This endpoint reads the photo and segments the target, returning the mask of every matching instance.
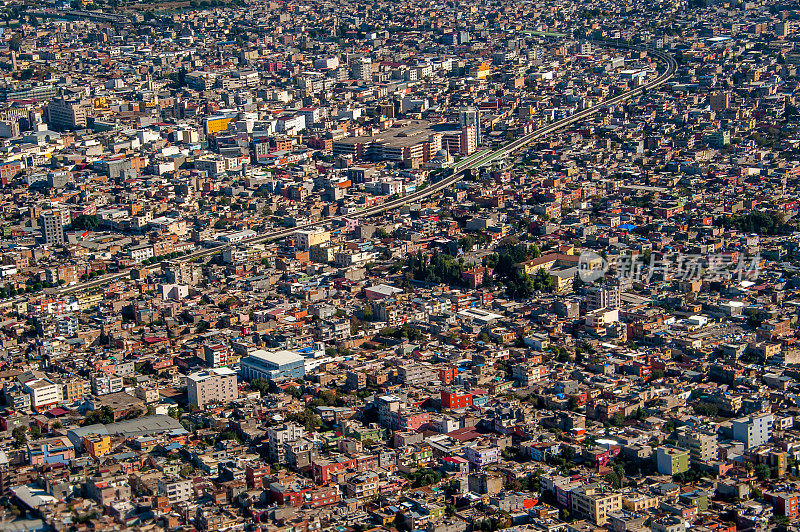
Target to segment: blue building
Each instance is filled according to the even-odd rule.
[[[240,360],[240,373],[245,380],[262,379],[274,381],[284,379],[302,378],[305,374],[305,358],[296,351],[280,350],[273,351],[257,350]]]

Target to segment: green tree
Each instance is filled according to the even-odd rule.
[[[534,289],[537,291],[546,291],[551,292],[554,288],[554,283],[553,279],[549,273],[545,270],[543,268],[539,268],[536,272],[534,279]]]
[[[88,215],[82,214],[77,217],[72,221],[72,225],[73,229],[88,230],[94,231],[99,225],[99,220],[97,216],[93,215]]]
[[[101,424],[106,425],[114,422],[114,411],[111,407],[106,405],[97,410],[91,411],[87,413],[85,419],[84,417],[83,425]]]
[[[294,421],[303,426],[307,431],[312,432],[321,426],[321,420],[319,416],[314,413],[314,411],[308,408],[298,413],[292,414],[288,417],[289,420]]]
[[[771,472],[770,468],[767,464],[761,463],[756,465],[754,470],[757,477],[760,481],[770,480],[771,476]]]
[[[471,252],[474,246],[475,242],[474,238],[468,235],[459,239],[459,244],[463,251],[467,253]]]
[[[19,447],[27,441],[26,429],[23,425],[12,429],[12,437],[15,443]]]
[[[566,461],[569,462],[573,461],[576,455],[575,449],[574,448],[570,446],[565,446],[561,453],[561,457]]]
[[[302,391],[299,387],[295,386],[290,386],[285,390],[288,394],[297,399],[299,399],[303,396],[303,392]]]
[[[604,477],[605,481],[610,485],[615,488],[621,488],[622,481],[619,475],[616,472],[612,471],[607,473]]]
[[[437,484],[441,481],[441,474],[437,471],[427,468],[422,468],[414,472],[408,474],[407,477],[414,487],[420,487]]]

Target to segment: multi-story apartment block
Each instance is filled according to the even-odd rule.
[[[716,459],[717,455],[717,437],[716,433],[704,432],[686,427],[681,427],[677,432],[678,439],[677,446],[686,449],[690,452],[690,458],[692,462],[707,462]]]
[[[619,511],[622,507],[622,495],[598,484],[588,484],[570,490],[570,510],[574,515],[588,519],[598,526],[606,523],[608,519],[608,514]]]
[[[170,505],[188,501],[192,495],[192,484],[191,480],[186,480],[175,477],[169,478],[163,477],[158,480],[158,495],[167,497]]]
[[[238,385],[236,372],[225,367],[220,367],[193,373],[187,377],[187,393],[189,402],[201,408],[210,403],[218,403],[225,404],[238,398]]]
[[[59,246],[65,244],[65,239],[64,226],[66,222],[64,212],[56,209],[45,211],[41,214],[40,221],[43,239],[46,244]]]
[[[690,454],[688,450],[671,447],[659,447],[655,453],[657,469],[660,474],[671,475],[686,472],[689,468],[689,460]]]
[[[736,440],[744,443],[747,448],[764,444],[771,438],[774,419],[773,414],[762,414],[764,415],[744,417],[732,421],[733,437]]]

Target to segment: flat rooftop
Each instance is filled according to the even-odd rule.
[[[304,357],[300,355],[295,351],[283,350],[270,351],[262,350],[256,350],[249,353],[249,356],[269,362],[278,365],[282,365],[305,361]]]

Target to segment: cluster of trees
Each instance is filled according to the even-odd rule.
[[[496,278],[504,285],[509,296],[514,297],[527,298],[540,291],[553,291],[554,283],[548,272],[542,269],[537,270],[533,276],[529,275],[522,269],[515,265],[541,256],[541,251],[536,244],[527,245],[523,243],[509,243],[498,248],[497,252],[485,258],[485,266],[493,268]]]
[[[622,487],[625,476],[626,471],[624,465],[619,463],[614,463],[612,467],[612,471],[609,471],[604,477],[606,481],[613,487],[618,489]]]
[[[703,478],[704,474],[698,469],[691,468],[684,472],[673,475],[673,480],[681,484],[690,483],[696,482]]]
[[[86,281],[105,274],[107,272],[103,269],[98,269],[100,270],[94,270],[88,273],[82,274],[80,278],[81,281]]]
[[[344,403],[342,398],[335,392],[328,389],[324,389],[319,392],[316,398],[313,399],[310,403],[310,407],[325,406],[343,406]]]
[[[413,342],[422,339],[423,334],[418,328],[405,324],[399,328],[387,327],[380,330],[380,335],[386,337],[391,337],[401,339],[406,339]]]
[[[19,294],[30,293],[37,292],[46,288],[50,288],[54,286],[51,282],[47,281],[39,282],[34,282],[30,279],[25,287],[21,287],[17,288],[13,285],[9,283],[5,287],[0,286],[0,299],[4,299],[8,297],[13,297]],[[60,280],[58,284],[63,285],[65,281]]]
[[[216,438],[216,444],[222,441],[235,440],[240,443],[244,443],[244,441],[238,434],[234,432],[229,430],[230,431],[224,431],[219,433]]]
[[[543,472],[544,471],[540,469],[532,473],[525,477],[520,481],[520,485],[521,489],[525,491],[538,492],[541,487],[540,481],[540,477]]]
[[[425,256],[420,251],[416,254],[409,254],[406,260],[406,265],[410,272],[413,279],[432,284],[446,283],[452,285],[463,285],[462,275],[465,269],[463,259],[456,259],[449,255],[439,253],[438,250],[434,250],[430,257]]]
[[[14,441],[16,446],[19,447],[23,445],[27,440],[26,429],[23,425],[12,429],[12,437]]]
[[[554,346],[551,350],[551,352],[556,360],[561,363],[565,363],[570,361],[570,357],[569,352],[566,348],[558,346]]]
[[[104,406],[97,410],[88,412],[84,418],[83,425],[86,426],[99,423],[105,425],[110,424],[114,422],[114,410],[109,406]]]
[[[569,470],[570,466],[573,462],[576,456],[575,450],[571,447],[568,446],[563,448],[560,454],[556,456],[552,456],[547,459],[551,464],[556,466],[563,471]]]
[[[250,386],[254,389],[260,392],[263,397],[269,393],[271,388],[270,384],[267,380],[263,379],[255,379],[250,382]]]
[[[761,481],[769,480],[771,477],[771,469],[766,463],[760,463],[755,466],[754,471],[758,479]]]
[[[473,250],[476,243],[476,238],[472,236],[468,235],[458,239],[459,246],[465,253],[469,253]],[[488,237],[481,232],[478,236],[477,244],[483,245],[489,241]]]
[[[716,223],[728,229],[735,228],[743,232],[769,235],[784,234],[792,230],[791,225],[787,224],[783,213],[771,213],[759,211],[755,211],[740,215],[736,215],[724,217],[717,220]]]
[[[333,347],[326,347],[325,352],[326,356],[332,357],[343,356],[350,356],[353,352],[349,349],[342,346],[337,346]]]
[[[313,412],[313,410],[307,408],[300,412],[291,414],[288,419],[301,425],[309,432],[313,431],[322,426],[322,421],[320,417]]]
[[[271,386],[268,380],[262,379],[254,379],[249,383],[252,388],[258,391],[263,396],[264,396],[271,392]],[[290,386],[284,390],[288,394],[297,399],[300,399],[303,395],[303,390],[297,386]]]
[[[87,215],[83,214],[78,216],[72,221],[71,225],[73,229],[94,231],[99,225],[99,220],[97,216],[93,215]]]
[[[700,404],[694,405],[693,409],[696,414],[710,417],[714,417],[718,416],[719,410],[717,405],[711,403],[703,402],[698,403]]]
[[[494,532],[499,529],[497,521],[496,521],[489,517],[485,517],[480,519],[475,520],[472,524],[472,530],[475,531],[490,532]]]
[[[437,471],[427,468],[423,468],[408,474],[407,477],[414,487],[421,487],[439,483],[441,480],[441,474]]]
[[[160,255],[144,260],[141,264],[147,265],[152,264],[156,264],[162,261],[174,259],[187,255],[191,253],[191,251],[179,252],[181,251],[176,251],[164,255]]]
[[[511,527],[513,525],[509,512],[501,512],[493,517],[486,517],[473,521],[472,526],[472,531],[493,532]]]
[[[176,420],[180,420],[181,416],[186,413],[191,413],[196,412],[199,408],[193,404],[189,404],[185,407],[181,406],[173,407],[168,410],[168,415]]]

